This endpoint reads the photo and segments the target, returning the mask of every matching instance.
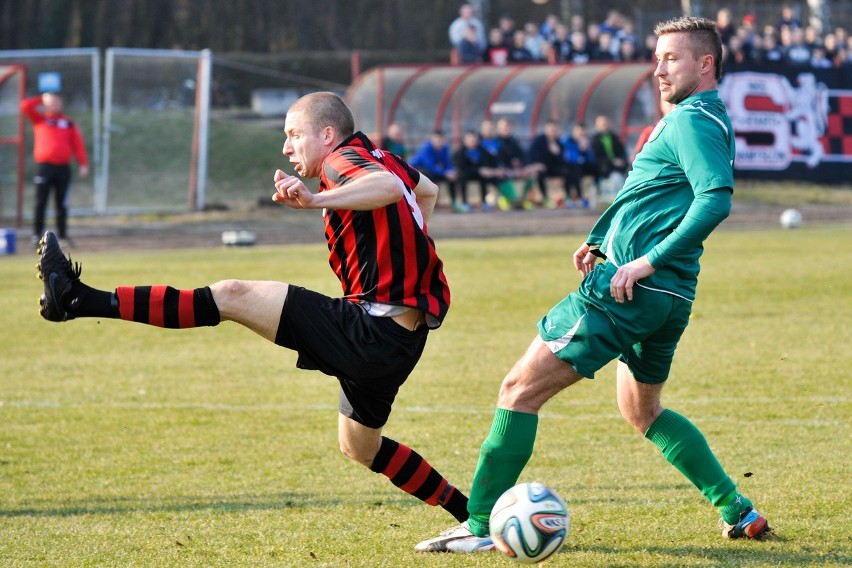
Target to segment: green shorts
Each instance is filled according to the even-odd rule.
[[[691,302],[678,296],[635,286],[633,300],[619,304],[610,295],[609,283],[617,268],[611,263],[598,265],[582,282],[578,291],[570,294],[551,309],[537,325],[542,339],[559,358],[569,364],[583,377],[594,378],[595,372],[616,358],[626,363],[637,381],[648,384],[659,384],[667,379],[677,344],[688,323],[691,310]]]

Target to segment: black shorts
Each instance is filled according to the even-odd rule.
[[[341,386],[339,404],[340,413],[369,428],[380,428],[387,422],[395,396],[416,365],[424,349],[429,329],[425,326],[413,331],[407,330],[388,317],[374,317],[358,304],[339,298],[333,298],[290,284],[275,340],[275,344],[295,350],[298,354],[297,368],[316,370],[337,378]]]

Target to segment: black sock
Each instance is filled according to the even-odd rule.
[[[119,317],[118,303],[114,293],[96,289],[89,286],[77,280],[72,286],[70,297],[65,303],[66,310],[72,315],[76,317],[92,317],[115,318]]]

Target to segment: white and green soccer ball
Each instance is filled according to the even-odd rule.
[[[779,222],[783,228],[790,229],[801,227],[803,223],[803,218],[801,213],[796,209],[790,208],[783,211],[780,217]]]
[[[506,491],[495,504],[490,515],[490,534],[497,549],[507,556],[522,563],[536,563],[546,559],[561,549],[568,535],[570,523],[570,513],[565,503],[554,490],[540,483],[532,482],[517,485]]]

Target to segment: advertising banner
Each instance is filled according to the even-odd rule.
[[[781,65],[750,65],[726,66],[724,75],[719,85],[719,94],[726,104],[735,131],[737,151],[734,169],[737,177],[763,179],[803,180],[826,183],[849,182],[852,177],[852,69],[819,69]]]

